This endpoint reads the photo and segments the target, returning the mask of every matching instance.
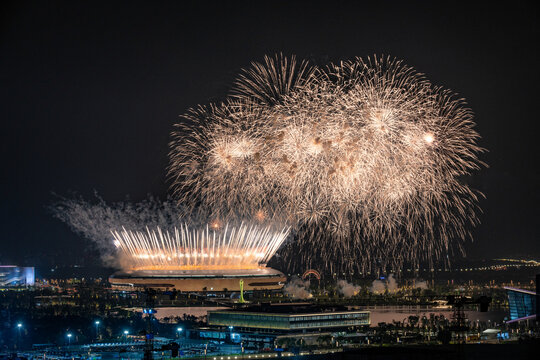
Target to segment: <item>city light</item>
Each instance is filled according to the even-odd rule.
[[[178,339],[182,338],[180,337],[183,331],[183,328],[181,327],[179,327],[175,330],[177,330],[177,335]]]
[[[100,322],[101,321],[97,320],[93,323],[95,323],[96,329],[96,339],[100,338],[99,337],[99,328]]]

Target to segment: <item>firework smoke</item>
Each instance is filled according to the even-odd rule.
[[[370,292],[371,292],[375,294],[382,294],[386,292],[391,293],[397,292],[399,289],[399,287],[395,278],[393,274],[390,274],[387,280],[385,281],[378,280],[374,280],[371,287],[370,288]]]
[[[425,281],[418,279],[414,281],[414,288],[417,288],[425,290],[428,289],[428,283]]]
[[[399,287],[395,278],[393,274],[390,274],[387,280],[387,289],[389,293],[393,293],[398,291],[399,289]]]
[[[266,264],[287,237],[289,229],[283,227],[279,228],[266,219],[265,224],[253,224],[241,223],[237,226],[220,222],[215,220],[209,223],[187,216],[184,209],[171,200],[161,201],[152,197],[139,203],[120,202],[109,205],[102,199],[96,196],[97,201],[93,204],[81,198],[70,199],[62,198],[52,208],[55,216],[70,226],[72,230],[94,242],[99,249],[106,264],[127,269],[190,269],[255,268]]]
[[[309,281],[305,281],[295,276],[293,276],[289,281],[283,288],[284,294],[289,297],[299,299],[308,299],[313,297],[309,290],[310,283]]]
[[[337,283],[338,292],[342,295],[347,298],[357,295],[360,291],[361,287],[350,283],[345,280],[339,280]]]
[[[380,280],[374,280],[370,288],[370,292],[376,294],[383,294],[386,290],[386,283]]]
[[[114,238],[111,233],[112,230],[119,230],[124,227],[134,231],[145,231],[147,226],[151,228],[160,228],[166,231],[172,231],[175,225],[180,224],[179,219],[183,213],[182,208],[178,206],[176,202],[169,199],[162,201],[153,197],[137,203],[123,202],[108,204],[96,194],[94,202],[85,201],[82,197],[75,197],[71,199],[62,197],[54,204],[50,208],[54,216],[64,222],[76,233],[92,241],[100,252],[105,264],[116,267],[121,267],[114,243]]]
[[[231,216],[257,220],[270,216],[292,226],[297,239],[283,253],[289,260],[310,267],[313,262],[332,270],[355,267],[364,272],[377,268],[397,268],[405,262],[412,263],[442,259],[454,248],[461,250],[461,242],[470,236],[470,227],[477,224],[478,194],[459,180],[480,168],[478,138],[472,114],[463,101],[448,91],[433,85],[413,69],[391,58],[367,58],[333,64],[323,69],[280,56],[256,64],[241,74],[231,97],[221,104],[199,107],[188,112],[173,134],[171,145],[169,173],[173,182],[173,189],[180,202],[206,208],[215,218],[226,219]]]

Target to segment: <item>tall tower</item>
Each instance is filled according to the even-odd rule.
[[[244,282],[242,278],[239,283],[240,287],[240,297],[239,302],[241,303],[245,303],[246,301],[244,300],[243,293],[243,288]]]

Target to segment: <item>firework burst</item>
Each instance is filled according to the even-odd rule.
[[[265,265],[286,238],[289,230],[285,228],[280,231],[275,231],[269,226],[265,227],[243,224],[237,227],[226,225],[222,228],[210,230],[208,225],[204,230],[192,230],[185,224],[179,228],[174,228],[174,232],[162,231],[159,227],[153,230],[147,228],[145,232],[128,230],[124,228],[120,231],[112,231],[115,246],[123,253],[123,259],[131,270],[174,270],[197,269],[215,270],[224,269],[255,269]]]
[[[439,259],[469,236],[468,228],[477,223],[478,194],[459,180],[484,165],[478,160],[479,148],[472,113],[463,102],[448,91],[433,85],[413,69],[396,60],[380,57],[354,60],[331,65],[324,69],[310,66],[306,63],[276,55],[242,73],[231,98],[222,103],[190,111],[173,134],[170,171],[174,190],[182,202],[200,205],[221,220],[236,216],[258,220],[267,215],[291,225],[296,232],[297,242],[289,246],[309,246],[309,251],[303,253],[305,265],[322,261],[330,268],[338,256],[345,268],[353,264],[361,271],[368,271],[374,267],[400,266],[404,262]],[[299,259],[295,251],[291,258]]]

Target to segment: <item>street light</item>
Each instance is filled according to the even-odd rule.
[[[70,345],[72,334],[70,333],[67,334],[68,342],[68,347]]]
[[[177,329],[177,333],[178,341],[180,344],[183,340],[184,339],[180,337],[182,336],[180,336],[183,331],[183,328],[182,327],[178,327]]]
[[[21,339],[22,341],[21,337],[22,323],[17,323],[18,335],[18,339],[17,343],[18,342],[17,346],[20,347],[21,345]]]
[[[96,341],[99,337],[99,329],[100,321],[98,320],[95,321],[96,331]]]
[[[123,332],[125,337],[125,341],[127,342],[127,336],[129,333],[129,331],[128,330],[124,330]]]

